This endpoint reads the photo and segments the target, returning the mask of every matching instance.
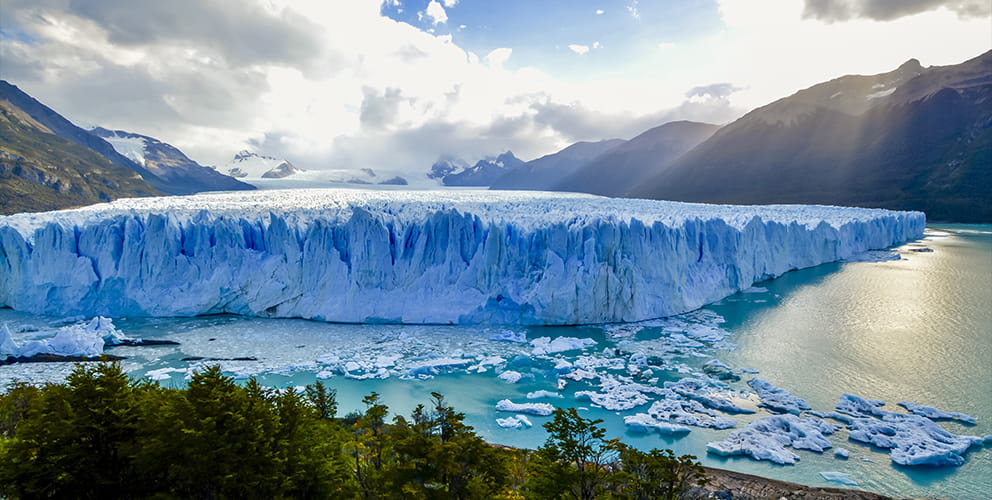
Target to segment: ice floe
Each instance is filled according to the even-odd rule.
[[[497,425],[504,428],[514,428],[519,429],[532,427],[533,423],[524,415],[516,415],[508,417],[496,419]]]
[[[955,435],[945,430],[936,423],[926,417],[883,410],[884,401],[868,399],[849,394],[843,394],[837,404],[837,410],[853,417],[847,425],[851,440],[867,443],[880,448],[889,449],[891,460],[897,464],[905,465],[957,466],[964,463],[964,454],[972,447],[984,443],[983,437]]]
[[[799,415],[802,411],[812,409],[806,400],[792,395],[787,391],[775,386],[769,382],[759,378],[753,378],[747,383],[757,394],[763,405],[773,410]]]
[[[840,472],[819,472],[819,474],[824,480],[841,484],[853,486],[857,486],[859,484],[851,478],[849,474]]]
[[[495,409],[498,411],[520,413],[528,413],[541,416],[547,416],[554,412],[554,406],[547,403],[515,403],[508,399],[504,399],[497,402]]]
[[[801,418],[792,414],[785,414],[761,418],[750,423],[744,428],[733,431],[722,440],[708,443],[707,448],[708,452],[724,456],[742,455],[749,456],[757,460],[765,460],[784,465],[794,464],[801,458],[786,447],[821,452],[832,447],[831,443],[825,436],[836,432],[841,426],[811,417]]]
[[[974,424],[977,422],[976,418],[963,413],[953,412],[949,412],[932,407],[904,401],[896,403],[903,407],[912,414],[922,416],[934,420],[957,420],[969,424]]]

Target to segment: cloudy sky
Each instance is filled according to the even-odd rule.
[[[424,172],[441,153],[471,160],[510,149],[525,160],[549,153],[575,141],[630,137],[650,127],[679,118],[725,124],[749,110],[813,84],[842,75],[888,72],[912,57],[926,65],[956,64],[992,48],[989,0],[144,0],[4,0],[0,5],[0,75],[80,125],[98,125],[150,135],[176,145],[202,164],[224,164],[243,147],[286,158],[308,169],[371,167],[383,171]]]

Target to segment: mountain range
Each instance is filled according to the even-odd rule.
[[[992,222],[992,110],[992,51],[958,65],[925,68],[913,59],[891,72],[872,76],[846,76],[816,85],[757,109],[725,127],[651,177],[626,191],[628,196],[698,202],[752,204],[787,203],[844,205],[925,211],[932,221]]]
[[[245,190],[254,188],[227,175],[222,174],[211,168],[204,166],[189,158],[176,147],[152,137],[119,130],[110,130],[97,126],[89,132],[109,142],[114,149],[142,168],[145,172],[144,176],[154,186],[164,193],[178,195],[207,191]]]
[[[157,195],[161,193],[150,185],[133,169],[115,164],[94,150],[58,135],[5,97],[0,95],[0,215],[28,211],[43,211],[109,201],[113,198]],[[0,91],[4,84],[0,82]]]
[[[992,54],[991,50],[959,65],[924,67],[914,58],[890,72],[873,75],[849,75],[823,82],[756,109],[724,126],[682,121],[663,124],[626,141],[619,139],[576,143],[553,154],[525,162],[509,151],[470,164],[450,157],[439,158],[427,176],[447,186],[487,186],[493,189],[537,189],[698,202],[748,204],[792,203],[845,205],[925,211],[931,221],[992,222],[992,103]],[[0,81],[0,211],[7,213],[65,208],[123,197],[255,188],[223,172],[244,178],[294,181],[294,188],[312,183],[407,184],[401,176],[382,180],[371,169],[303,172],[285,161],[245,151],[220,170],[202,166],[171,145],[145,135],[99,127],[85,131],[8,82]]]
[[[81,128],[10,83],[0,80],[0,212],[5,213],[47,210],[83,205],[125,197],[171,194],[187,194],[204,191],[254,189],[254,187],[200,165],[187,157],[175,147],[147,136],[99,128],[89,131]]]
[[[524,165],[523,161],[518,158],[509,150],[494,157],[485,158],[470,166],[458,159],[442,157],[432,167],[427,177],[440,180],[444,186],[489,186],[506,173]]]
[[[303,171],[288,161],[255,153],[247,150],[242,150],[234,156],[232,160],[219,170],[235,178],[254,178],[275,179],[284,178]]]

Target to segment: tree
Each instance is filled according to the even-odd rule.
[[[560,409],[554,411],[553,420],[543,425],[550,434],[545,444],[536,451],[525,489],[540,498],[574,498],[580,500],[591,500],[604,490],[607,483],[609,465],[616,460],[618,452],[618,441],[605,439],[605,430],[597,425],[603,421],[582,418],[574,408]]]
[[[0,480],[14,497],[42,496],[90,498],[120,498],[130,496],[137,487],[129,454],[136,437],[136,415],[133,395],[140,387],[131,381],[117,363],[102,363],[94,366],[77,365],[68,377],[66,385],[50,385],[37,392],[22,388],[14,392],[15,414],[8,415],[8,421],[15,418],[13,439],[4,446],[0,469]]]
[[[654,449],[646,453],[621,444],[620,459],[622,470],[616,474],[615,483],[616,497],[633,500],[676,500],[686,491],[694,485],[703,486],[709,481],[705,476],[705,470],[696,460],[696,456],[684,455],[676,458],[672,451]]]
[[[336,400],[337,392],[335,389],[327,389],[322,382],[317,381],[312,385],[305,386],[305,392],[307,400],[318,413],[319,418],[326,419],[334,419],[336,416],[338,404]]]
[[[363,402],[366,406],[366,410],[353,426],[353,436],[348,445],[353,462],[353,470],[356,481],[366,499],[379,498],[383,490],[383,464],[388,445],[387,426],[385,419],[388,414],[388,407],[380,402],[379,393],[373,392],[363,398]]]

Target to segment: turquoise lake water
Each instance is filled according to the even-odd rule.
[[[342,412],[361,408],[361,396],[377,390],[394,411],[405,413],[428,399],[431,391],[441,392],[487,440],[516,446],[537,447],[544,441],[543,416],[529,416],[535,427],[527,429],[503,429],[495,421],[514,414],[494,411],[499,399],[579,407],[587,417],[601,418],[610,435],[643,448],[661,447],[696,455],[707,465],[819,486],[840,486],[821,479],[819,471],[847,472],[864,489],[892,495],[977,499],[992,493],[992,447],[973,447],[960,467],[905,467],[892,464],[886,451],[848,440],[844,429],[829,437],[835,446],[851,450],[850,460],[837,460],[831,451],[821,454],[796,450],[802,461],[792,466],[778,466],[745,458],[723,458],[706,454],[706,442],[722,439],[731,430],[696,429],[682,437],[628,433],[622,417],[646,410],[647,405],[622,412],[608,411],[573,397],[575,391],[598,389],[586,381],[568,381],[561,398],[526,400],[528,391],[559,389],[552,367],[557,358],[574,363],[599,363],[601,373],[624,374],[614,350],[662,357],[668,370],[654,369],[655,384],[688,376],[714,357],[736,370],[755,369],[760,377],[809,401],[814,409],[830,411],[844,392],[887,401],[886,409],[901,411],[896,401],[911,401],[977,417],[977,425],[939,422],[950,433],[982,436],[992,434],[992,225],[929,226],[927,238],[896,249],[899,260],[835,263],[789,273],[683,317],[634,325],[538,328],[371,325],[338,325],[299,320],[273,320],[224,316],[197,318],[117,318],[113,322],[129,336],[179,340],[179,347],[113,348],[112,353],[129,357],[123,366],[136,377],[153,376],[166,385],[180,385],[194,363],[183,357],[228,358],[254,355],[258,361],[213,361],[238,378],[255,376],[269,386],[288,387],[311,383],[318,378],[338,390]],[[2,310],[0,316],[19,341],[48,335],[65,320]],[[492,338],[590,338],[596,345],[583,349],[535,357],[530,344],[496,341]],[[72,366],[31,364],[0,367],[0,385],[15,379],[37,381],[60,380]],[[769,414],[740,392],[739,405],[758,409],[756,415],[732,415],[740,426]],[[672,341],[673,332],[695,332],[696,347]],[[510,385],[495,376],[506,369],[523,374],[520,382]],[[729,392],[746,389],[747,372],[742,381],[730,383]],[[389,378],[358,380],[344,375],[361,377],[379,375]]]

